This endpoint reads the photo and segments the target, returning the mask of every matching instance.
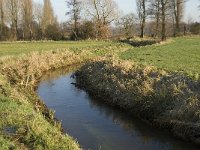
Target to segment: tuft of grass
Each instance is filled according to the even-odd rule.
[[[14,142],[7,140],[9,139],[3,138],[1,135],[0,138],[0,146],[2,150],[10,150],[11,149],[20,150],[20,148],[17,148],[15,144],[14,143]],[[20,147],[23,148],[25,147]]]

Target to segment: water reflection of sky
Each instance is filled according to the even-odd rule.
[[[71,75],[66,73],[72,71],[70,69],[66,70],[61,70],[53,72],[47,73],[42,79],[37,91],[39,96],[41,97],[49,108],[56,110],[56,115],[57,119],[61,120],[64,129],[72,136],[77,139],[82,146],[86,149],[91,149],[96,150],[100,149],[105,150],[149,150],[155,150],[159,149],[166,150],[170,150],[172,149],[179,150],[197,149],[193,145],[176,139],[170,135],[166,131],[162,131],[154,128],[141,121],[132,117],[128,114],[120,111],[116,109],[111,108],[105,105],[100,102],[102,100],[94,100],[85,92],[77,88],[71,83],[76,81],[69,76]]]

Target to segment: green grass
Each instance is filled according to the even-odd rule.
[[[4,138],[0,137],[0,148],[3,150],[7,150],[14,149],[18,150],[18,148],[16,146],[15,147],[13,143],[8,140]]]
[[[85,49],[93,48],[94,47],[106,47],[112,45],[112,42],[98,41],[82,41],[74,42],[70,41],[64,42],[66,41],[57,41],[59,42],[53,41],[44,41],[39,42],[0,42],[0,56],[4,56],[8,55],[10,56],[22,54],[22,53],[25,54],[35,51],[40,51],[38,52],[50,50],[66,49],[79,50],[84,48]]]
[[[52,51],[46,51],[41,54],[35,53],[12,58],[13,57],[0,58],[0,149],[51,149],[76,150],[80,149],[76,141],[66,134],[62,134],[61,129],[61,125],[54,120],[54,116],[52,112],[47,109],[39,99],[35,93],[34,89],[38,80],[41,76],[43,72],[48,70],[66,66],[76,63],[79,63],[85,58],[86,52],[83,53],[80,60],[80,56],[71,51],[67,50],[54,50]],[[26,79],[26,83],[24,82]]]
[[[72,140],[69,136],[61,135],[59,129],[46,121],[42,114],[38,113],[33,109],[31,104],[26,104],[16,99],[13,99],[5,97],[0,95],[0,130],[2,133],[0,134],[4,136],[4,138],[0,137],[0,144],[1,148],[4,147],[3,149],[11,149],[11,147],[16,148],[23,149],[27,148],[36,149],[78,149],[78,146]]]
[[[172,71],[180,71],[196,73],[200,73],[200,37],[192,37],[188,38],[179,38],[173,39],[173,42],[170,42],[165,44],[149,46],[137,48],[132,48],[127,51],[120,54],[120,58],[124,59],[125,60],[131,60],[144,64],[156,66],[156,67],[166,69]]]
[[[132,60],[142,64],[157,66],[155,67],[166,69],[170,71],[183,71],[189,73],[200,73],[200,37],[188,37],[184,38],[177,38],[172,40],[174,41],[165,44],[148,46],[145,47],[135,48],[125,44],[120,44],[113,42],[107,41],[109,42],[101,41],[83,41],[73,42],[69,41],[65,42],[66,41],[62,41],[54,42],[56,41],[34,42],[0,42],[0,57],[8,55],[11,56],[30,53],[30,52],[37,51],[42,52],[42,51],[62,49],[69,49],[74,51],[79,52],[83,49],[86,50],[91,51],[94,55],[103,56],[114,53],[124,60]],[[122,49],[129,49],[126,51],[122,51]]]
[[[35,105],[37,101],[38,97],[31,91],[33,90],[28,90],[28,88],[23,89],[16,85],[11,85],[9,80],[0,72],[0,149],[4,150],[9,149],[51,149],[64,149],[69,150],[73,149],[74,150],[79,149],[78,144],[72,138],[65,134],[61,134],[60,125],[59,123],[53,122],[53,118],[49,121],[42,111],[35,109]]]

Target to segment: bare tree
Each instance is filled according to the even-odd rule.
[[[50,0],[44,0],[43,12],[42,19],[42,29],[44,33],[45,31],[45,30],[49,25],[53,25],[55,23],[55,19],[54,12],[52,7],[51,2]]]
[[[136,20],[136,16],[132,13],[131,13],[129,14],[128,14],[124,16],[121,17],[117,23],[118,26],[120,26],[120,29],[123,35],[125,35],[127,37],[133,36],[134,34],[135,24]]]
[[[161,21],[162,19],[161,28],[161,40],[164,41],[166,40],[166,19],[168,14],[169,16],[169,12],[171,8],[171,0],[160,0],[161,6]]]
[[[116,18],[117,20],[118,14],[118,7],[116,3],[112,0],[87,0],[86,3],[87,7],[86,10],[87,14],[91,17],[89,18],[92,19],[95,21],[96,27],[96,37],[99,38],[104,37],[108,37],[109,31],[108,27]]]
[[[7,8],[6,6],[8,12],[7,12],[9,17],[9,21],[11,25],[12,35],[12,39],[17,39],[17,33],[20,13],[20,9],[21,3],[20,5],[21,1],[19,0],[6,0],[7,6],[6,4]]]
[[[43,11],[43,5],[39,3],[35,3],[34,1],[33,6],[33,22],[32,26],[33,30],[33,38],[37,40],[41,40],[42,39],[44,35],[43,36],[44,32],[44,29],[42,29],[42,25]]]
[[[4,0],[0,0],[0,39],[4,38],[3,37],[4,29],[5,24],[4,17]]]
[[[186,1],[182,0],[172,0],[172,8],[175,22],[174,35],[175,36],[179,34],[180,32],[180,23],[183,16],[184,8],[184,2]]]
[[[4,25],[5,23],[4,23],[4,9],[3,8],[5,7],[3,6],[4,5],[4,0],[0,0],[0,36],[2,36],[2,33],[3,33],[3,28],[4,28]],[[1,37],[0,38],[1,38]]]
[[[32,30],[33,14],[33,1],[31,0],[23,0],[22,3],[22,16],[23,24],[22,22],[23,26],[23,37],[24,39],[28,39],[31,40],[32,38],[32,33],[33,35]]]
[[[161,16],[161,9],[160,4],[161,4],[160,0],[151,0],[150,2],[150,6],[148,12],[149,10],[149,13],[152,17],[155,23],[155,28],[154,37],[157,37],[159,33],[159,29]]]
[[[39,25],[40,26],[41,26],[43,14],[43,6],[41,4],[37,3],[33,3],[33,18]]]
[[[79,0],[67,0],[69,1],[65,1],[67,2],[67,7],[68,5],[69,10],[66,14],[71,16],[71,20],[73,21],[73,26],[72,30],[73,34],[73,38],[74,36],[76,41],[78,38],[78,34],[77,36],[78,32],[78,22],[80,18],[81,8],[81,4],[83,3]]]
[[[141,32],[140,37],[143,38],[144,36],[144,31],[146,22],[147,12],[147,0],[138,0],[136,1],[137,5],[137,8],[138,18],[140,22],[140,26]]]
[[[38,39],[42,39],[45,35],[46,37],[47,30],[51,29],[51,31],[55,31],[52,33],[56,33],[57,38],[55,39],[59,39],[61,36],[58,23],[56,25],[56,20],[54,16],[53,10],[51,5],[50,0],[44,0],[44,6],[35,2],[32,0],[0,0],[0,40],[6,40],[10,39],[14,40],[23,39],[27,40]]]
[[[4,0],[0,0],[0,25],[3,26],[4,24]]]

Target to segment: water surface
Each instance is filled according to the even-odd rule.
[[[37,93],[49,108],[55,111],[56,118],[61,121],[65,132],[69,134],[75,138],[84,149],[97,150],[165,150],[194,150],[199,149],[192,144],[177,139],[167,132],[154,128],[147,124],[119,110],[112,108],[100,103],[100,100],[96,100],[90,97],[85,91],[78,88],[73,84],[76,81],[71,77],[73,70],[69,69],[61,69],[63,70],[54,71],[50,72],[43,76],[37,90]]]

